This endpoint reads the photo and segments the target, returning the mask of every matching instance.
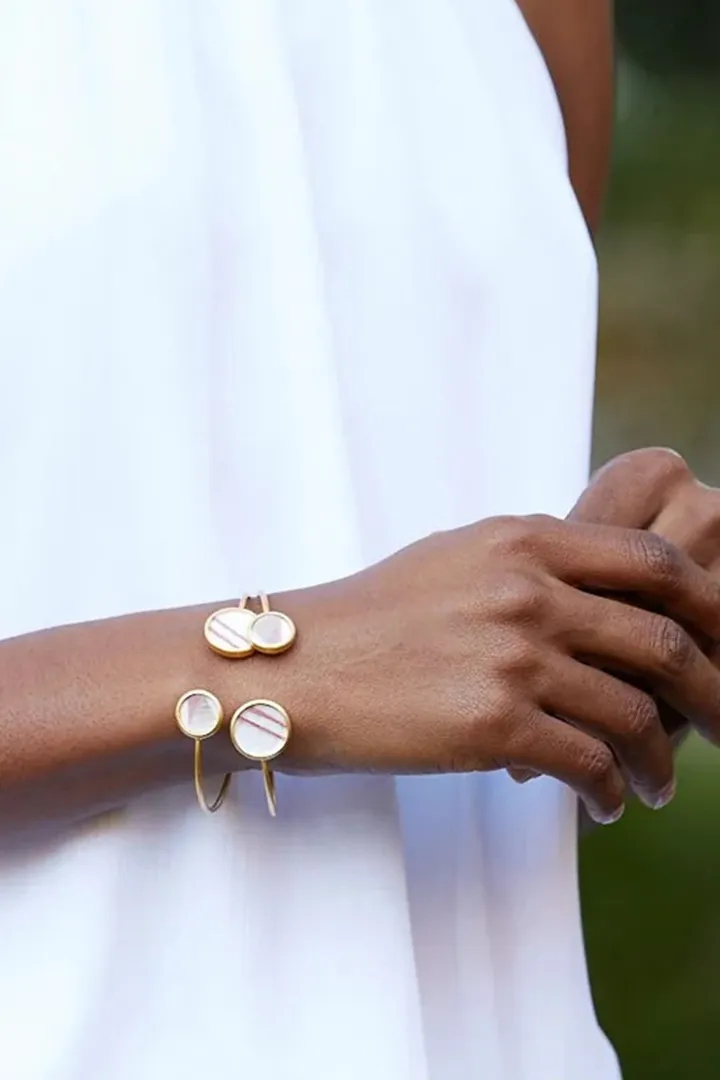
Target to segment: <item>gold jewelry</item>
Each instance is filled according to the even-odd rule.
[[[255,617],[250,629],[250,639],[255,649],[259,652],[270,655],[279,654],[288,650],[294,644],[297,634],[296,628],[292,619],[282,612],[271,610],[267,595],[260,592],[262,612]]]
[[[203,789],[202,742],[216,733],[222,724],[224,714],[222,704],[216,696],[204,689],[195,689],[187,692],[180,697],[175,708],[175,716],[178,727],[183,734],[194,740],[194,785],[198,801],[202,809],[208,813],[214,813],[220,808],[227,794],[233,774],[226,774],[216,797],[212,803],[208,802]]]
[[[212,613],[206,620],[204,626],[204,637],[211,650],[224,657],[234,659],[244,658],[252,654],[255,647],[250,637],[250,630],[257,616],[247,605],[249,597],[244,595],[237,606],[222,608]]]
[[[267,595],[260,592],[261,613],[257,614],[247,606],[249,597],[245,594],[237,606],[222,608],[212,613],[206,620],[204,626],[204,638],[212,650],[223,657],[233,659],[246,658],[256,651],[269,655],[275,655],[287,651],[294,643],[297,633],[293,620],[282,612],[271,610]]]
[[[261,764],[265,794],[268,810],[272,818],[276,817],[277,813],[277,799],[274,773],[264,760]]]
[[[230,720],[229,730],[230,738],[236,750],[247,759],[261,763],[265,791],[268,809],[272,817],[276,816],[277,802],[274,774],[270,768],[268,762],[278,757],[286,747],[291,733],[291,720],[287,711],[276,702],[265,699],[257,699],[248,702],[237,709]]]

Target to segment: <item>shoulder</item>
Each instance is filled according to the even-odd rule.
[[[516,0],[545,58],[558,95],[566,130],[571,181],[591,232],[598,227],[610,165],[613,118],[614,65],[612,0]]]

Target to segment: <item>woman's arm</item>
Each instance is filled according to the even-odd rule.
[[[58,826],[109,809],[158,786],[192,781],[192,743],[175,730],[174,703],[187,689],[206,688],[219,697],[227,715],[250,698],[271,698],[289,709],[294,733],[277,766],[292,771],[413,773],[486,770],[516,766],[551,775],[575,788],[597,820],[612,821],[622,812],[626,778],[650,805],[662,804],[672,786],[672,750],[651,697],[607,673],[620,670],[635,675],[682,713],[702,717],[707,732],[720,739],[720,676],[679,623],[720,640],[720,587],[701,568],[662,539],[646,532],[538,518],[498,518],[433,536],[346,580],[274,597],[275,605],[293,618],[299,630],[296,645],[281,656],[226,660],[209,651],[202,634],[204,620],[216,605],[132,616],[39,632],[0,643],[0,838],[3,842],[44,825]],[[247,764],[231,749],[226,728],[206,743],[208,774],[231,771]],[[636,593],[665,616],[625,604],[596,592]]]
[[[62,825],[117,807],[131,798],[162,785],[191,781],[193,743],[179,732],[174,721],[174,704],[184,691],[200,687],[213,691],[228,710],[255,696],[278,693],[278,659],[257,655],[250,663],[225,661],[206,646],[202,632],[205,618],[221,604],[141,614],[37,632],[0,643],[0,838],[44,824]],[[224,735],[206,741],[204,757],[208,773],[237,769],[243,764]]]
[[[609,172],[613,122],[614,57],[613,42],[613,0],[517,0],[544,56],[554,81],[563,114],[568,144],[570,177],[590,231],[594,233],[599,225],[604,195]]]

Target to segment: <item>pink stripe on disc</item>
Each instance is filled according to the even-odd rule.
[[[250,629],[255,617],[254,613],[246,609],[224,609],[212,615],[205,625],[205,636],[208,644],[219,651],[240,655],[247,654],[253,651],[253,647],[250,637]]]
[[[282,711],[268,704],[251,705],[235,716],[232,723],[231,736],[236,749],[247,757],[259,760],[268,759],[277,755],[286,745],[290,732],[288,720]]]

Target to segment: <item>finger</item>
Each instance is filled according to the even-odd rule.
[[[664,448],[648,448],[627,453],[613,459],[596,472],[568,517],[574,521],[644,529],[650,527],[655,519],[683,486],[693,483],[692,473],[681,456],[674,451]]]
[[[550,571],[561,580],[584,589],[636,594],[651,606],[660,606],[677,620],[704,633],[713,640],[720,640],[720,582],[672,544],[654,533],[646,531],[580,524],[557,523],[539,531],[534,542],[534,548]]]
[[[720,491],[706,486],[697,481],[682,488],[652,522],[652,531],[657,533],[682,550],[697,563],[707,569],[715,568],[720,561]]]
[[[537,778],[539,774],[529,769],[516,767],[512,765],[507,765],[507,771],[510,777],[518,784],[523,784],[529,781],[529,780]]]
[[[610,599],[575,593],[572,624],[567,637],[568,644],[576,657],[593,660],[615,671],[641,676],[669,705],[688,718],[714,742],[720,742],[720,673],[687,632],[669,618]]]
[[[624,779],[613,753],[607,745],[582,731],[543,712],[537,710],[522,725],[518,725],[508,756],[515,769],[526,769],[544,775],[551,776],[571,787],[583,800],[594,820],[602,824],[611,824],[622,816],[626,791]]]
[[[632,788],[645,804],[653,808],[659,808],[669,802],[674,792],[674,764],[672,743],[663,729],[657,706],[651,696],[605,672],[568,658],[563,658],[560,662],[550,691],[541,703],[547,711],[564,719],[611,746]]]

